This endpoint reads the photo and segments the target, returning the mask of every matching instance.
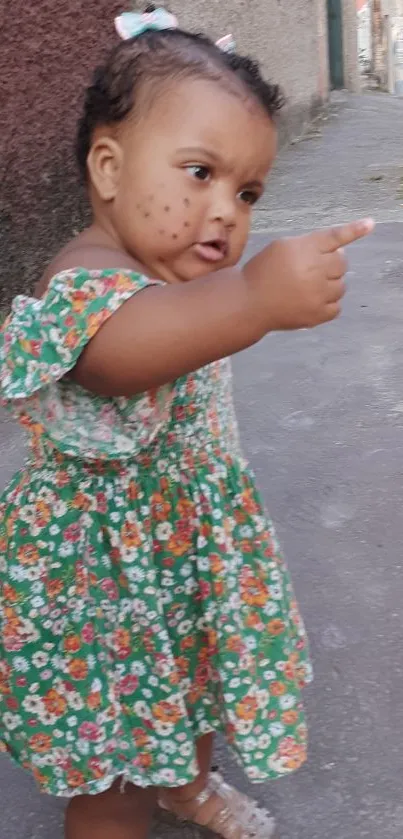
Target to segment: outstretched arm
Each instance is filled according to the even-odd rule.
[[[373,228],[372,221],[362,221],[307,235],[274,242],[249,261],[243,270],[229,269],[189,283],[147,288],[125,303],[101,328],[84,350],[72,374],[75,381],[90,391],[107,396],[129,396],[162,385],[217,359],[233,354],[254,344],[270,331],[313,327],[338,317],[344,292],[343,277],[346,271],[346,263],[342,248],[367,235]]]

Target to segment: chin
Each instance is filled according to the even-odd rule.
[[[208,264],[204,263],[199,266],[198,269],[194,269],[192,272],[192,276],[190,276],[186,279],[195,279],[204,277],[221,271],[235,266],[237,264],[238,260],[235,261],[227,258],[221,262],[213,264]]]

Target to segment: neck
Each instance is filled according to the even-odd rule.
[[[151,261],[144,262],[135,254],[128,251],[121,242],[113,230],[110,230],[108,224],[95,218],[93,222],[80,236],[80,243],[91,247],[107,249],[110,252],[116,252],[117,263],[119,260],[119,255],[123,256],[125,261],[132,260],[135,268],[151,278],[159,279],[170,284],[177,284],[181,281],[168,266],[156,258]]]

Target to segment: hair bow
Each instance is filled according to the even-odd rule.
[[[122,14],[115,18],[115,27],[119,35],[123,40],[127,40],[137,36],[148,30],[157,30],[174,29],[178,27],[178,22],[175,16],[163,8],[158,8],[153,11],[141,13],[133,12],[127,12]]]
[[[225,52],[231,53],[236,51],[236,43],[232,35],[233,34],[229,34],[225,36],[216,41],[216,46],[220,49]]]
[[[160,7],[148,12],[125,12],[115,18],[115,27],[118,34],[124,41],[135,37],[149,30],[155,30],[159,31],[178,28],[178,21],[176,17],[165,9]],[[236,45],[232,35],[229,34],[221,38],[216,42],[216,46],[226,52],[235,52]]]

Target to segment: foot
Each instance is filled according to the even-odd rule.
[[[226,783],[218,772],[211,772],[204,790],[198,795],[186,801],[175,799],[175,791],[165,791],[158,801],[161,809],[172,813],[181,820],[188,821],[208,829],[224,839],[274,839],[275,827],[275,821],[266,810],[259,807],[255,801]]]

